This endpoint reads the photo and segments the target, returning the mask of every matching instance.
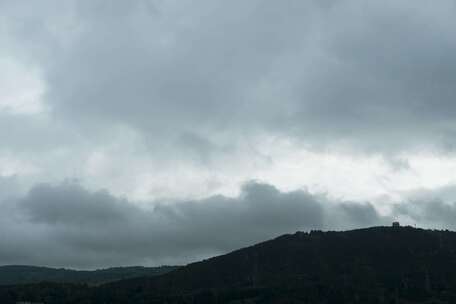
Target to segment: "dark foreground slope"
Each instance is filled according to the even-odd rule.
[[[50,303],[456,303],[456,233],[447,231],[433,231],[403,227],[399,228],[377,227],[343,232],[316,232],[287,235],[224,255],[189,265],[159,277],[126,280],[93,288],[71,285],[5,287],[0,293],[6,299],[41,300]]]
[[[4,285],[27,284],[44,282],[65,283],[85,283],[93,285],[138,277],[153,276],[164,274],[178,268],[175,266],[148,267],[121,267],[111,268],[89,271],[82,271],[67,269],[59,269],[43,267],[12,265],[10,266],[0,266],[0,285]]]

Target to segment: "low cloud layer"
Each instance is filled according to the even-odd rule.
[[[0,217],[0,264],[32,264],[86,268],[131,264],[156,265],[167,263],[183,263],[229,251],[283,234],[301,230],[337,228],[353,228],[368,225],[389,223],[389,219],[379,215],[371,205],[366,203],[336,202],[328,200],[325,196],[314,196],[305,191],[281,192],[271,185],[252,182],[245,184],[240,195],[234,198],[215,196],[196,201],[154,202],[153,208],[139,206],[132,202],[114,197],[105,191],[90,192],[72,181],[55,186],[45,184],[34,187],[25,197],[12,201],[4,200],[2,207],[4,211]]]
[[[0,204],[2,211],[0,217],[0,264],[28,264],[87,269],[123,265],[144,265],[183,264],[227,252],[287,233],[317,229],[326,230],[340,230],[361,228],[379,225],[390,225],[392,221],[399,220],[404,224],[417,225],[424,228],[455,229],[456,204],[452,199],[456,186],[449,186],[436,190],[418,190],[404,195],[408,199],[391,205],[388,211],[379,212],[371,203],[329,199],[326,195],[312,194],[305,190],[283,192],[271,185],[252,181],[244,184],[240,194],[234,198],[219,195],[197,200],[138,202],[116,197],[106,191],[89,191],[76,182],[69,181],[57,185],[43,184],[33,187],[25,196],[4,198]],[[0,180],[5,187],[14,185],[12,180]]]

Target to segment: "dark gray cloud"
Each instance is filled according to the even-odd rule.
[[[18,186],[17,177],[15,176],[1,176],[0,174],[0,202],[6,199],[9,199],[14,198],[19,195],[20,195],[21,191],[19,184]]]
[[[192,133],[204,138],[222,140],[221,131],[230,139],[240,136],[241,131],[252,136],[264,132],[303,139],[310,146],[331,145],[342,142],[376,151],[393,151],[425,145],[449,148],[453,147],[455,126],[452,118],[456,110],[453,100],[456,93],[453,83],[456,73],[456,39],[454,33],[455,22],[450,13],[454,6],[453,1],[442,1],[431,7],[409,1],[388,1],[360,4],[355,1],[326,2],[324,6],[318,1],[290,1],[285,4],[274,1],[202,1],[180,3],[137,0],[128,2],[78,1],[61,7],[65,20],[57,15],[51,2],[42,2],[36,14],[29,14],[27,8],[14,2],[3,5],[11,18],[6,19],[7,29],[19,44],[32,52],[23,56],[41,65],[48,87],[46,100],[55,115],[67,122],[99,128],[104,124],[126,124],[138,129],[154,143]],[[188,141],[175,141],[185,145]]]
[[[301,230],[332,228],[350,228],[390,222],[390,220],[377,214],[370,204],[350,203],[335,204],[323,196],[312,195],[305,191],[281,192],[271,185],[252,182],[245,184],[240,195],[234,198],[215,196],[196,201],[182,201],[171,203],[157,202],[150,206],[141,207],[132,202],[114,197],[105,191],[91,192],[70,181],[56,186],[43,184],[35,187],[23,198],[3,202],[0,224],[3,233],[0,238],[0,264],[20,263],[87,268],[104,266],[138,264],[182,263],[235,249],[285,233]]]
[[[120,130],[128,130],[140,138],[132,150],[140,151],[141,156],[129,151],[132,159],[142,157],[162,163],[195,162],[217,170],[217,161],[235,153],[249,155],[248,144],[265,144],[264,136],[296,140],[304,147],[321,147],[336,150],[348,147],[350,151],[388,154],[390,160],[405,150],[441,148],[453,151],[455,131],[454,116],[456,109],[454,105],[456,68],[453,2],[445,0],[431,6],[403,0],[360,4],[355,1],[289,1],[285,4],[274,1],[172,1],[136,0],[125,3],[121,1],[69,1],[57,4],[51,0],[33,4],[5,0],[0,2],[2,50],[3,57],[26,67],[33,67],[45,85],[45,94],[41,97],[49,112],[43,115],[20,117],[0,113],[0,135],[4,144],[1,149],[36,162],[55,151],[69,150],[67,157],[85,162],[99,146],[132,146]],[[58,172],[62,162],[39,164],[63,179],[69,177],[67,172]]]
[[[410,223],[426,227],[442,229],[456,229],[456,199],[455,201],[456,187],[453,183],[445,186],[432,189],[418,189],[407,194],[407,198],[401,203],[394,205],[392,212],[397,218],[402,217]]]

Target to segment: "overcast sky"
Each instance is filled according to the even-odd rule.
[[[44,0],[40,1],[0,0],[0,264],[28,264],[81,268],[135,265],[183,264],[298,230],[321,229],[345,229],[388,224],[393,220],[424,227],[456,229],[456,3],[452,1],[392,1],[154,0],[109,1],[105,0]]]

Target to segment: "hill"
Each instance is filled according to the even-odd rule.
[[[103,269],[91,271],[84,271],[65,269],[59,269],[44,267],[12,265],[8,266],[0,266],[0,285],[6,285],[27,284],[43,282],[66,283],[85,283],[93,285],[138,277],[154,276],[163,274],[178,268],[175,266],[148,267],[120,267]]]
[[[299,232],[283,236],[221,256],[188,265],[158,277],[124,280],[93,288],[82,286],[42,285],[38,287],[33,285],[0,289],[0,298],[22,299],[26,295],[33,300],[43,300],[47,303],[231,303],[436,303],[456,303],[456,232],[426,230],[409,227],[375,227],[342,232],[329,232],[313,231],[309,233]],[[52,290],[54,298],[48,296]]]

